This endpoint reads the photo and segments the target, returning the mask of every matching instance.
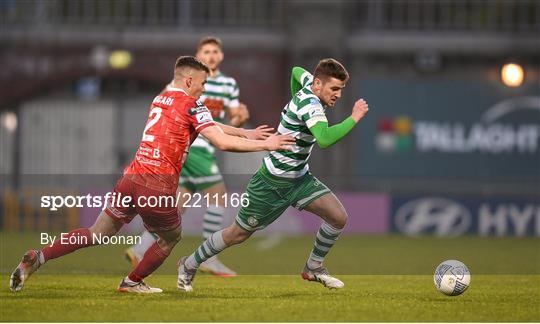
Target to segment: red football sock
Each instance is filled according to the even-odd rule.
[[[94,245],[92,238],[92,234],[88,228],[81,228],[72,231],[55,240],[52,245],[44,248],[41,251],[43,254],[45,261],[57,258],[75,251],[79,249]]]
[[[155,271],[164,261],[168,256],[170,254],[162,250],[156,241],[146,252],[136,268],[128,275],[129,279],[135,282],[141,281],[146,277]]]

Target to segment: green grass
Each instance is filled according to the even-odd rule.
[[[7,283],[8,275],[26,249],[39,246],[39,233],[0,233],[0,271],[5,282],[0,291],[0,321],[78,322],[83,321],[172,321],[176,322],[191,321],[249,322],[256,321],[285,322],[400,321],[535,322],[540,321],[540,248],[538,238],[484,238],[466,237],[455,239],[419,238],[415,239],[398,236],[357,236],[343,237],[327,259],[328,268],[346,283],[346,287],[338,291],[330,291],[316,283],[303,281],[298,274],[311,247],[313,238],[307,236],[287,238],[268,250],[261,250],[262,237],[253,238],[244,245],[226,250],[221,258],[242,275],[225,279],[202,275],[197,276],[193,293],[187,294],[176,291],[175,263],[179,256],[188,254],[198,245],[199,238],[186,238],[159,270],[146,280],[149,284],[164,289],[161,295],[140,296],[117,293],[115,289],[121,279],[129,270],[128,263],[121,259],[124,246],[108,246],[86,249],[47,264],[27,282],[25,289],[19,293],[10,293]],[[448,297],[436,291],[433,284],[432,273],[439,261],[452,258],[462,260],[471,268],[472,278],[471,287],[462,296]]]
[[[459,297],[447,297],[434,290],[431,276],[345,275],[341,277],[348,286],[340,291],[330,291],[315,283],[302,281],[299,276],[242,276],[226,279],[198,276],[194,293],[187,294],[175,291],[175,275],[156,275],[148,279],[148,283],[166,290],[162,295],[137,296],[118,293],[114,291],[120,277],[107,275],[35,275],[21,293],[13,294],[5,288],[0,293],[1,321],[153,321],[206,321],[267,321],[278,322],[293,321],[297,322],[376,321],[490,321],[521,321],[539,321],[538,291],[540,276],[476,275],[469,290]]]

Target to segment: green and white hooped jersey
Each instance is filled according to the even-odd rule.
[[[234,78],[228,76],[220,72],[215,76],[208,77],[205,85],[205,89],[199,100],[205,104],[212,111],[214,120],[220,122],[224,121],[225,115],[225,111],[230,108],[239,106],[239,88]]]
[[[297,178],[302,176],[307,173],[309,169],[308,160],[316,140],[309,129],[319,121],[327,122],[324,108],[319,98],[311,91],[310,87],[313,81],[312,75],[306,72],[306,76],[301,76],[303,88],[297,92],[290,102],[286,105],[282,112],[278,132],[282,134],[292,135],[296,140],[296,144],[292,146],[292,151],[272,151],[264,159],[265,166],[271,174],[279,177],[290,178]]]
[[[219,122],[223,122],[225,115],[225,111],[230,108],[239,106],[239,88],[234,78],[227,76],[220,72],[219,74],[213,77],[211,76],[207,78],[207,82],[205,85],[205,90],[199,100],[205,104],[209,108],[212,113],[214,120]],[[192,147],[202,147],[207,148],[210,152],[215,153],[215,148],[202,136],[198,136],[196,140],[192,143]]]

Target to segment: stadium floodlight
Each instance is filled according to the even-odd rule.
[[[3,112],[0,118],[2,127],[3,127],[10,133],[14,133],[17,128],[18,122],[17,115],[13,112]]]
[[[523,69],[519,64],[513,63],[504,64],[501,70],[501,77],[502,81],[506,86],[511,87],[519,87],[523,83],[524,77],[524,73]]]
[[[132,62],[132,55],[129,51],[123,50],[114,50],[116,51],[112,51],[109,57],[109,64],[111,68],[116,69],[124,69],[128,67],[129,67]]]

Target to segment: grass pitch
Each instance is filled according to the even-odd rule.
[[[300,276],[283,275],[243,276],[225,279],[203,276],[196,278],[195,292],[188,294],[176,291],[174,275],[156,275],[147,280],[149,284],[165,289],[163,294],[142,296],[118,293],[114,291],[121,277],[108,275],[35,275],[22,292],[13,295],[5,287],[1,293],[1,321],[125,321],[226,322],[235,321],[308,322],[369,321],[451,321],[518,321],[523,322],[539,320],[538,291],[540,284],[539,276],[482,275],[473,277],[473,285],[463,296],[447,297],[434,290],[431,276],[421,275],[346,275],[339,277],[347,284],[345,289],[330,291],[318,284],[301,280]]]
[[[304,281],[298,274],[312,245],[313,237],[298,237],[273,240],[271,245],[262,237],[251,239],[244,245],[227,250],[221,258],[242,275],[225,279],[199,274],[196,279],[193,293],[187,294],[176,291],[175,260],[196,248],[199,238],[186,238],[156,274],[145,280],[151,285],[164,289],[164,294],[143,296],[117,293],[115,289],[123,276],[129,271],[129,264],[121,259],[124,246],[108,246],[86,249],[47,264],[32,277],[20,293],[10,293],[8,286],[9,273],[27,248],[38,247],[39,234],[1,233],[0,238],[0,269],[5,285],[0,290],[0,321],[74,321],[152,321],[197,322],[201,321],[240,322],[267,321],[276,322],[407,321],[494,322],[505,321],[540,322],[540,251],[538,238],[519,239],[515,238],[491,239],[467,237],[458,239],[410,238],[395,236],[357,236],[343,237],[327,259],[329,270],[345,282],[346,286],[343,290],[328,290],[320,284]],[[433,284],[432,272],[440,261],[452,258],[459,259],[470,267],[472,274],[471,287],[462,296],[448,297],[436,291]]]

